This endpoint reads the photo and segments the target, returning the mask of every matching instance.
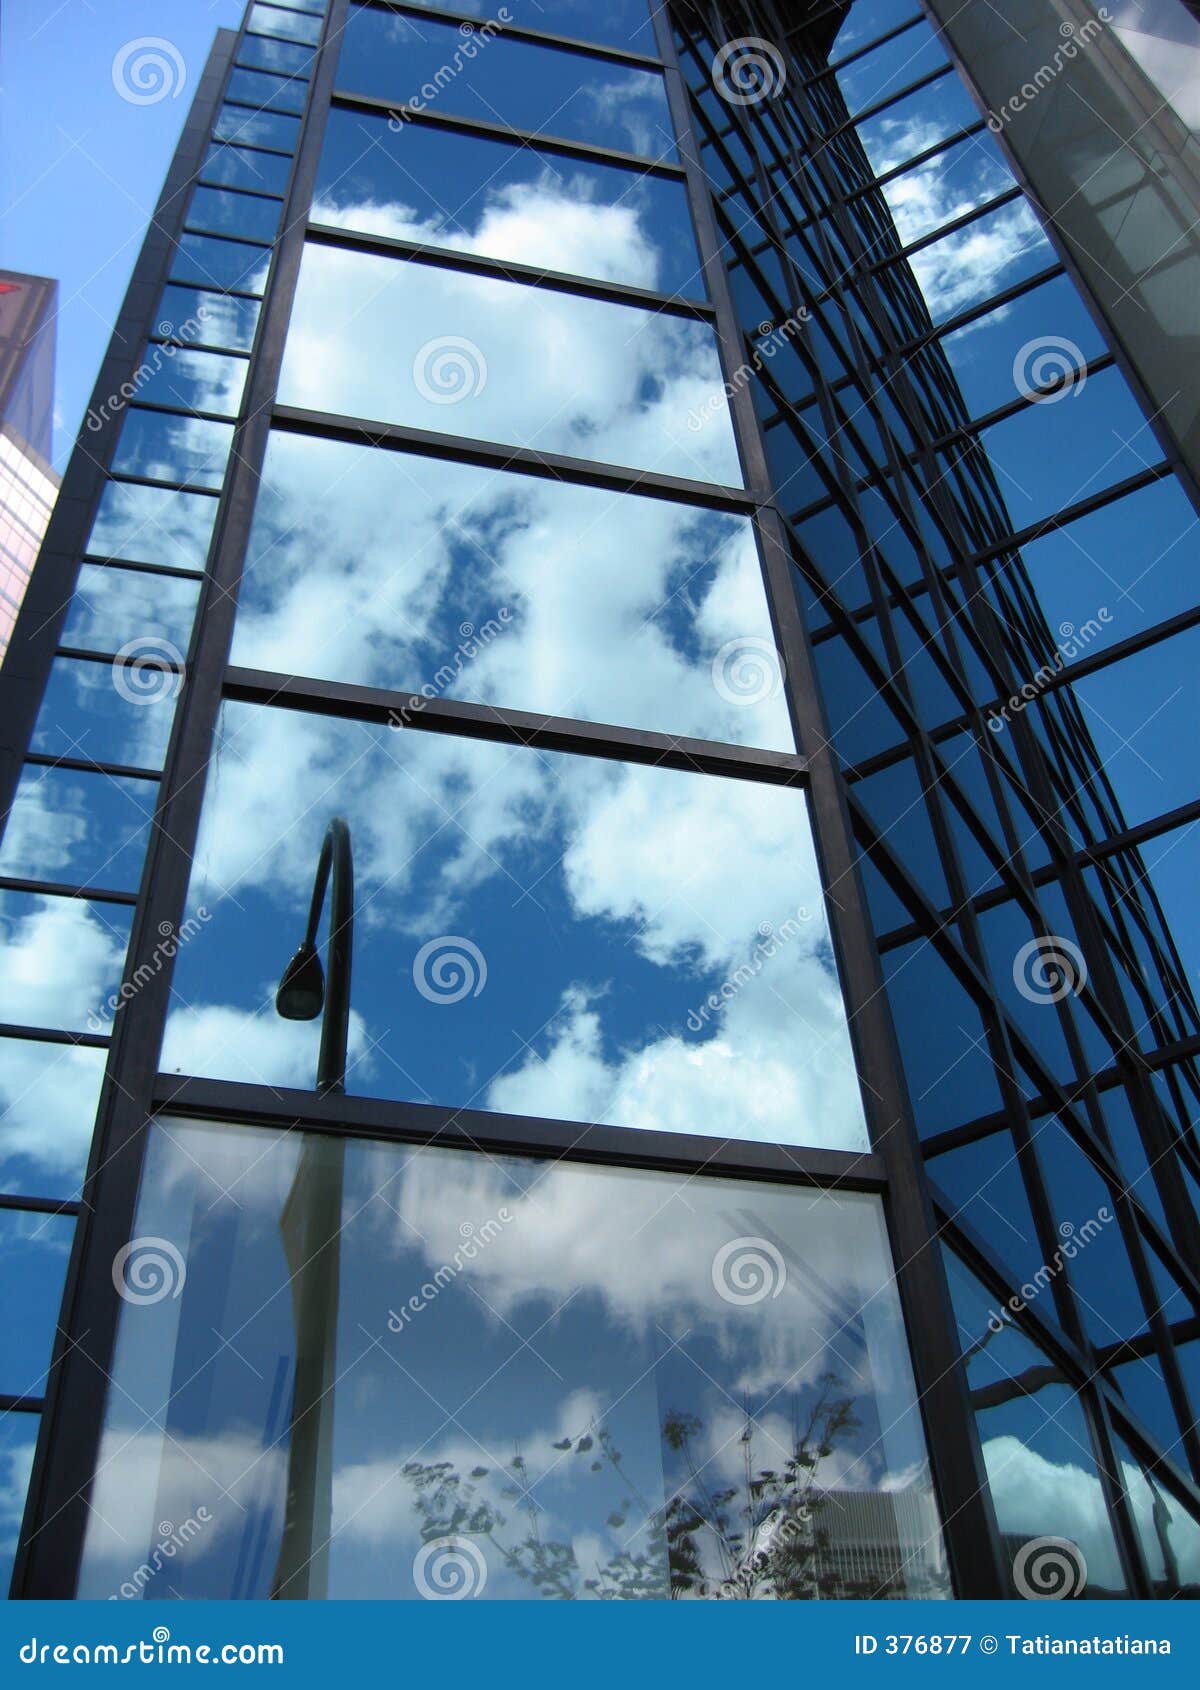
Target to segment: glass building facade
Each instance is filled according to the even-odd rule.
[[[56,282],[46,279],[0,269],[0,659],[2,663],[58,489],[60,479],[50,464],[54,378]]]
[[[506,8],[256,1],[206,65],[92,403],[101,425],[74,456],[16,635],[3,715],[6,830],[0,843],[0,1293],[5,1311],[0,1431],[14,1596],[286,1599],[1171,1596],[1200,1592],[1200,1179],[1196,905],[1185,866],[1200,807],[1192,742],[1195,510],[1185,419],[1078,260],[1007,106],[1061,100],[1089,55],[1129,53],[1094,8],[1041,0],[1061,57],[1004,92],[983,87],[962,17],[910,0],[801,5],[510,0]]]

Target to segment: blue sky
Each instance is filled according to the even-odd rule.
[[[236,25],[243,10],[239,0],[124,0],[120,7],[83,0],[6,0],[0,62],[0,264],[60,280],[55,463],[62,469],[83,412],[142,237],[216,29]],[[184,83],[178,94],[144,106],[127,103],[113,87],[113,60],[129,42],[146,37],[170,41],[183,61]]]

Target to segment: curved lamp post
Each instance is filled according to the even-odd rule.
[[[288,1455],[285,1517],[272,1591],[273,1599],[314,1600],[327,1596],[329,1548],[332,1526],[333,1417],[345,1140],[339,1135],[307,1133],[293,1182],[279,1225],[290,1275],[296,1353]],[[318,1096],[344,1094],[349,1022],[353,927],[353,870],[350,834],[345,820],[335,816],[326,830],[316,871],[306,936],[283,973],[276,997],[276,1012],[286,1020],[313,1020],[323,1015],[316,1085]],[[330,878],[332,885],[327,978],[317,948],[317,935]]]

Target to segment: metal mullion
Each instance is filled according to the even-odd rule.
[[[0,1022],[0,1038],[20,1040],[32,1043],[62,1044],[97,1049],[108,1049],[110,1042],[109,1036],[69,1030]]]
[[[416,6],[400,0],[356,0],[368,9],[400,13],[417,21],[442,20],[471,26],[472,30],[483,31],[488,24],[493,25],[492,34],[574,52],[583,56],[594,57],[635,68],[662,71],[662,59],[632,49],[534,29],[529,26],[505,22],[497,17],[486,17],[439,6]],[[497,12],[506,9],[499,5]]]
[[[500,1155],[552,1157],[556,1160],[651,1169],[687,1177],[730,1177],[781,1182],[803,1187],[878,1193],[886,1182],[882,1161],[871,1152],[846,1152],[538,1117],[513,1116],[484,1110],[410,1101],[353,1096],[323,1097],[314,1092],[162,1073],[154,1081],[152,1107],[157,1116],[212,1119],[259,1127],[321,1131],[349,1138],[367,1138]]]
[[[838,59],[829,61],[824,68],[815,74],[804,78],[802,86],[807,90],[827,77],[835,75],[840,71],[926,21],[917,0],[912,0],[916,10],[909,19],[892,27],[879,36]]]
[[[170,963],[122,1007],[114,1022],[109,1060],[88,1167],[86,1213],[76,1231],[42,1427],[14,1586],[22,1595],[69,1598],[74,1596],[115,1347],[120,1304],[108,1268],[133,1226],[152,1086],[170,995]],[[348,0],[332,0],[325,22],[318,68],[301,121],[301,147],[293,167],[282,228],[274,247],[255,338],[254,358],[209,553],[192,644],[192,678],[176,711],[143,878],[144,894],[135,919],[125,968],[134,973],[161,942],[159,922],[167,918],[175,929],[183,912],[219,692],[219,670],[232,630],[232,587],[240,569],[268,427],[268,417],[303,236],[321,136],[319,119],[333,74],[333,56],[326,49]],[[175,165],[194,184],[231,69],[234,45],[221,38],[207,69],[218,85],[199,111],[200,130],[193,140],[187,130]],[[150,327],[154,293],[135,344],[139,348]],[[163,258],[163,281],[171,279],[172,242]],[[57,1435],[69,1415],[70,1434]],[[176,229],[183,228],[183,194]]]
[[[739,514],[752,512],[757,502],[756,495],[747,490],[640,471],[568,456],[330,413],[315,412],[276,403],[271,414],[272,427],[291,432],[461,462],[554,480],[698,505]]]
[[[847,191],[845,197],[847,204],[878,190],[923,165],[932,161],[966,140],[973,139],[986,129],[986,120],[980,119],[956,131],[948,137],[935,143],[901,163],[876,176],[870,181]]]
[[[0,875],[0,890],[30,893],[120,905],[136,906],[138,899],[137,893],[83,885],[77,882],[59,883],[39,880],[35,878]]]
[[[131,779],[159,783],[163,778],[162,770],[149,769],[138,766],[128,766],[80,757],[48,753],[28,752],[23,761],[31,765],[56,768],[63,768],[78,772],[99,774],[116,778]]]
[[[856,113],[844,123],[828,133],[825,138],[827,143],[839,138],[850,130],[855,129],[861,124],[881,115],[894,105],[949,75],[954,74],[956,68],[953,62],[948,61],[945,65],[926,73],[895,92]]]
[[[232,667],[225,672],[222,697],[240,702],[274,706],[415,732],[439,733],[656,766],[686,769],[789,786],[804,786],[807,774],[807,760],[797,755],[506,709],[500,707],[257,670]]]
[[[884,259],[872,261],[868,267],[872,273],[885,270],[899,263],[905,262],[919,252],[1019,199],[1026,200],[1024,191],[1018,184],[997,196],[905,245]]]
[[[222,489],[195,485],[183,480],[169,480],[125,473],[106,472],[105,479],[121,485],[129,485],[160,489],[170,492],[193,493],[206,497],[220,499]],[[217,419],[228,423],[230,418]]]
[[[582,161],[630,169],[636,173],[681,181],[685,175],[682,166],[667,159],[655,159],[621,150],[520,129],[487,120],[440,112],[433,108],[415,109],[398,102],[337,89],[331,97],[332,108],[395,118],[399,113],[405,122],[491,139],[534,150],[554,153]]]
[[[923,1177],[910,1104],[878,961],[873,949],[845,797],[831,747],[812,655],[796,600],[786,531],[772,506],[759,521],[769,598],[789,670],[799,745],[809,758],[813,834],[824,886],[838,889],[839,906],[830,910],[830,923],[867,1110],[887,1171],[886,1216],[922,1418],[956,1585],[961,1595],[996,1596],[1003,1591],[998,1534],[977,1431],[967,1412],[965,1383],[959,1370],[949,1290],[940,1256],[932,1249],[933,1215]],[[655,21],[677,119],[682,154],[707,215],[697,219],[702,251],[719,270],[716,229],[691,128],[689,95],[678,66],[664,8],[657,7]],[[735,418],[756,452],[752,484],[772,482],[751,395],[744,387],[734,397]],[[711,289],[720,316],[737,319],[724,273]],[[683,14],[676,19],[680,36],[692,40]]]
[[[550,270],[447,247],[433,246],[399,238],[372,234],[341,227],[310,223],[306,232],[309,243],[362,252],[430,267],[503,280],[668,315],[709,322],[716,316],[710,302],[561,271]]]
[[[227,182],[206,180],[203,174],[205,166],[201,166],[195,185],[217,193],[228,193],[245,197],[269,199],[282,203],[285,194],[262,188],[254,188]],[[252,237],[232,236],[230,238],[248,241],[252,244],[262,244]],[[187,232],[220,233],[207,230],[197,230],[189,227]],[[215,143],[219,145],[238,145],[235,143]]]
[[[78,1200],[45,1198],[7,1193],[0,1193],[0,1209],[11,1211],[23,1211],[33,1213],[78,1215],[82,1210],[82,1205]]]
[[[238,245],[256,247],[266,254],[274,252],[274,243],[250,236],[229,233],[191,225],[185,220],[181,234],[191,234],[207,239]],[[202,282],[189,281],[178,284],[208,291],[226,292],[227,291]],[[213,185],[193,180],[191,187],[213,187]],[[246,297],[259,298],[263,296],[251,294]],[[260,196],[277,198],[280,196]]]

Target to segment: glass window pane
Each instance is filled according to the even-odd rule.
[[[165,1519],[214,1518],[171,1562],[171,1586],[181,1596],[264,1598],[273,1591],[416,1601],[434,1590],[448,1517],[465,1507],[474,1530],[460,1544],[483,1599],[949,1597],[950,1591],[881,1209],[877,1199],[673,1176],[355,1142],[174,1121],[154,1133],[135,1229],[187,1257],[179,1294],[144,1302],[122,1321],[105,1441],[79,1597],[115,1591]],[[294,1326],[332,1385],[320,1433],[332,1470],[323,1478],[279,1405],[308,1399]],[[288,1280],[299,1238],[337,1256],[338,1305],[317,1316],[317,1278]],[[293,1584],[292,1572],[309,1562],[315,1514],[330,1552]],[[307,1501],[283,1530],[287,1488]],[[240,1361],[212,1331],[237,1331]],[[757,1272],[774,1295],[737,1282]]]
[[[137,889],[158,791],[157,783],[28,764],[22,773],[0,845],[0,875],[133,892]]]
[[[405,261],[312,245],[304,253],[280,381],[281,402],[571,455],[696,479],[739,485],[741,477],[713,334],[706,324]]]
[[[1016,1595],[1030,1595],[1028,1543],[1047,1537],[1061,1538],[1078,1547],[1086,1565],[1086,1586],[1079,1588],[1079,1566],[1050,1586],[1052,1592],[1096,1599],[1128,1594],[1083,1412],[1075,1393],[1057,1375],[1049,1359],[1001,1315],[998,1300],[949,1252],[946,1261],[957,1324],[990,1487]],[[1021,1567],[1027,1568],[1023,1586],[1016,1582]]]
[[[8,1193],[62,1201],[79,1200],[89,1152],[107,1054],[103,1049],[14,1038],[0,1040],[0,1188]]]
[[[308,92],[307,83],[303,80],[295,80],[245,69],[233,69],[225,92],[228,100],[271,112],[294,114],[303,112]]]
[[[70,1247],[74,1231],[74,1217],[0,1208],[0,1394],[37,1397],[44,1393]]]
[[[479,30],[465,35],[456,24],[353,6],[348,16],[336,77],[338,90],[380,97],[398,106],[410,105],[586,142],[657,159],[675,157],[674,137],[661,74]]]
[[[216,347],[249,352],[252,346],[260,307],[256,301],[234,297],[224,294],[171,284],[164,289],[154,333],[160,336],[185,341],[190,345]]]
[[[875,48],[834,73],[849,113],[856,113],[892,95],[947,63],[947,54],[928,24],[922,24]],[[937,82],[932,88],[935,92],[943,85]]]
[[[94,556],[200,571],[204,570],[218,502],[212,497],[109,480],[105,486],[86,550]]]
[[[238,64],[291,77],[310,77],[315,59],[315,53],[308,47],[266,36],[247,34],[243,39],[238,52]]]
[[[689,506],[279,432],[269,442],[240,597],[233,661],[244,666],[350,681],[417,695],[416,708],[436,696],[792,751],[794,747],[753,534],[748,520]]]
[[[1006,1130],[937,1156],[927,1162],[929,1177],[951,1201],[950,1219],[975,1231],[989,1247],[1015,1287],[1031,1283],[1045,1259],[1037,1234],[1012,1135]]]
[[[254,190],[260,193],[281,195],[285,192],[292,162],[281,155],[248,147],[214,144],[210,148],[201,172],[202,181]]]
[[[1155,1598],[1162,1600],[1200,1595],[1200,1524],[1182,1505],[1171,1490],[1135,1458],[1127,1445],[1117,1438],[1116,1445],[1121,1461],[1121,1470],[1134,1522],[1148,1566]]]
[[[181,948],[163,1066],[175,1070],[306,1087],[313,1085],[317,1025],[280,1021],[263,983],[277,976],[302,933],[318,851],[334,800],[353,833],[357,896],[350,1092],[723,1137],[865,1148],[866,1132],[802,792],[337,720],[229,703],[224,708],[190,894],[192,910],[208,909],[204,942]]]
[[[919,5],[912,0],[853,0],[846,8],[846,16],[830,49],[830,60],[837,60],[863,48],[890,30],[919,16]]]
[[[941,322],[978,304],[1057,262],[1057,257],[1030,205],[1020,200],[995,209],[973,223],[943,236],[901,262],[902,269],[911,271],[934,321]]]
[[[130,407],[126,413],[111,466],[116,473],[178,483],[193,488],[220,488],[234,433],[232,424]]]
[[[127,907],[90,903],[84,900],[0,890],[0,1020],[13,1025],[98,1033],[111,1031],[112,1001],[119,989],[132,916]]]
[[[214,136],[219,140],[239,142],[246,145],[278,148],[293,152],[299,140],[300,123],[296,117],[258,110],[246,105],[228,104],[221,107],[214,125]]]
[[[12,1575],[22,1517],[40,1423],[40,1415],[29,1413],[12,1413],[0,1419],[0,1598],[7,1593]]]
[[[246,360],[231,356],[155,344],[147,350],[140,370],[150,372],[138,382],[138,398],[156,405],[177,407],[182,410],[205,410],[233,417],[239,412],[248,365]]]
[[[579,161],[491,139],[413,124],[394,129],[386,117],[333,109],[329,116],[312,220],[539,267],[692,296],[705,293],[683,184],[610,166]]]
[[[901,243],[907,244],[922,238],[955,219],[981,207],[1013,186],[1014,178],[994,138],[978,134],[951,147],[926,162],[882,185],[881,191],[890,210]],[[888,248],[880,246],[880,257]]]
[[[253,4],[250,9],[247,24],[248,30],[264,35],[277,37],[283,40],[315,45],[320,39],[322,28],[322,21],[316,17],[301,15],[294,10],[275,7],[268,4]]]
[[[1066,369],[1077,369],[1107,349],[1072,280],[1062,275],[942,339],[940,344],[951,364],[955,378],[973,416],[980,416],[1016,400],[1029,386]]]
[[[62,645],[114,654],[125,649],[133,641],[155,642],[172,648],[180,661],[187,652],[200,588],[199,581],[109,565],[86,564],[81,567],[62,634]]]
[[[247,240],[266,242],[273,240],[277,231],[282,211],[282,202],[275,197],[252,193],[237,193],[215,188],[198,187],[193,194],[187,214],[188,228],[235,236]]]
[[[220,289],[234,289],[262,295],[272,254],[269,248],[192,233],[184,233],[179,237],[171,268],[172,279]]]
[[[33,752],[58,757],[78,758],[138,768],[161,769],[174,713],[173,707],[181,677],[164,669],[162,651],[130,652],[130,662],[116,664],[60,657],[53,663],[31,743]]]
[[[899,167],[927,149],[978,120],[979,113],[964,83],[957,76],[947,76],[888,107],[885,111],[856,125],[856,131],[876,174],[881,175]]]
[[[657,56],[657,46],[646,0],[607,0],[603,6],[597,6],[593,0],[507,0],[503,10],[515,25],[586,41],[624,47],[652,56]],[[458,0],[454,10],[478,15],[483,19],[496,15],[500,8],[486,0]],[[436,10],[442,9],[440,0],[411,0],[414,6]]]

